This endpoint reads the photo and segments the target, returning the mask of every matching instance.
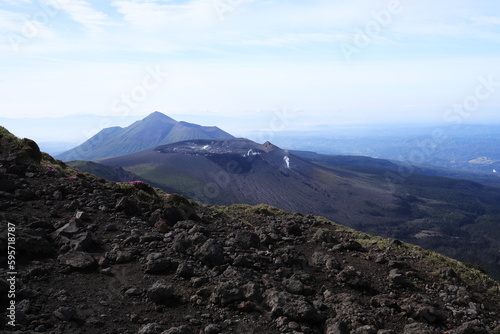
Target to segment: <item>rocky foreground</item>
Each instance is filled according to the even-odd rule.
[[[41,153],[33,141],[17,139],[0,126],[0,275],[1,331],[6,332],[183,334],[252,333],[361,334],[417,334],[436,333],[465,334],[500,333],[500,292],[498,283],[490,279],[476,268],[395,240],[387,240],[356,232],[318,217],[287,213],[265,205],[255,206],[208,207],[176,195],[168,195],[141,182],[113,183],[77,171]]]

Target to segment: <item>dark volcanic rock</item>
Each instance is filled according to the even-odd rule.
[[[162,304],[167,302],[168,301],[173,297],[174,293],[174,289],[172,284],[165,283],[160,281],[159,281],[155,283],[147,290],[147,297],[152,301],[158,304]]]
[[[247,231],[244,231],[236,233],[235,240],[235,245],[244,249],[257,248],[259,248],[260,244],[260,240],[258,235],[252,232]]]
[[[435,332],[431,326],[421,323],[412,323],[412,324],[405,325],[403,334],[434,334]]]
[[[224,262],[225,257],[224,256],[224,250],[222,246],[217,241],[213,239],[209,239],[196,251],[195,256],[203,263],[211,267],[222,265]]]
[[[132,216],[133,215],[139,215],[141,214],[141,210],[137,204],[126,196],[124,196],[118,200],[116,206],[115,205],[115,210],[124,212],[128,215]]]
[[[185,218],[182,211],[178,208],[173,206],[168,206],[170,207],[165,208],[162,214],[163,217],[165,222],[170,226],[174,226],[177,222],[184,220]]]
[[[178,266],[176,272],[176,276],[185,278],[189,278],[193,276],[194,276],[195,272],[194,273],[194,268],[192,263],[187,261],[182,261]]]
[[[289,293],[282,291],[278,291],[274,289],[269,289],[264,294],[264,300],[266,304],[271,310],[271,312],[274,317],[285,316],[293,320],[309,322],[310,321],[316,321],[321,318],[320,316],[311,304],[306,301],[302,296],[295,296]]]
[[[210,298],[210,302],[225,306],[234,302],[242,300],[243,294],[240,288],[236,284],[229,282],[223,282],[216,287]]]
[[[340,321],[340,322],[334,319],[328,319],[326,322],[326,329],[325,334],[349,334],[350,332],[349,328],[348,327],[344,322]]]
[[[368,288],[370,287],[370,283],[367,279],[363,277],[362,273],[358,271],[353,267],[352,266],[348,266],[342,270],[337,276],[337,279],[341,282],[356,288]]]
[[[91,233],[89,232],[85,232],[74,235],[70,241],[71,248],[77,251],[90,251],[94,245],[95,243],[94,239]]]
[[[482,325],[479,321],[473,321],[471,322],[467,322],[463,324],[457,328],[450,331],[449,330],[449,334],[488,334],[489,332]]]
[[[195,334],[195,333],[191,327],[187,325],[183,325],[178,327],[173,327],[163,332],[162,334]]]
[[[95,259],[89,254],[84,252],[76,251],[71,251],[58,257],[59,262],[68,266],[72,268],[82,270],[87,269],[93,267],[96,263]]]
[[[161,253],[153,253],[149,255],[148,254],[147,261],[145,271],[145,273],[150,274],[159,274],[168,272],[172,267],[172,261],[168,258],[167,258]]]
[[[80,232],[80,227],[81,225],[76,220],[72,220],[72,221],[66,224],[58,229],[54,232],[52,233],[52,237],[55,238],[62,236],[67,237],[65,238],[70,238],[77,233]]]
[[[74,308],[68,307],[60,307],[54,311],[54,315],[59,319],[63,321],[69,321],[75,317],[76,315],[76,311]]]
[[[165,328],[156,323],[150,323],[141,327],[137,333],[138,334],[161,334],[164,330]]]

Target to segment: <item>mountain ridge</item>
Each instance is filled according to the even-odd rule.
[[[185,122],[179,122],[160,112],[154,112],[141,120],[137,121],[125,128],[119,127],[113,127],[104,129],[88,140],[80,145],[63,153],[56,155],[55,157],[64,161],[77,160],[93,160],[133,153],[149,148],[182,140],[208,138],[232,138],[233,136],[217,127],[213,126],[207,127]]]

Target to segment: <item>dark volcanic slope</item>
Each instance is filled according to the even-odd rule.
[[[395,200],[390,191],[359,177],[354,173],[325,168],[312,164],[269,143],[261,145],[246,139],[230,139],[226,140],[194,140],[162,146],[130,155],[97,161],[108,166],[120,166],[157,184],[162,184],[192,198],[206,203],[219,204],[227,204],[238,203],[255,204],[263,203],[279,207],[285,210],[323,215],[342,223],[360,221],[359,208],[363,206],[363,201],[368,198],[377,205],[390,207]]]
[[[16,261],[15,288],[6,283],[7,265],[1,267],[0,289],[2,314],[0,328],[2,332],[30,333],[41,332],[61,334],[85,333],[128,334],[280,334],[355,334],[366,333],[389,334],[459,334],[480,333],[495,334],[499,332],[500,301],[499,284],[467,265],[395,240],[386,240],[353,231],[318,217],[290,214],[265,205],[255,206],[208,207],[175,195],[167,196],[141,182],[118,184],[80,173],[40,153],[34,142],[15,138],[0,127],[0,244],[2,263],[6,263],[8,226],[15,235]],[[11,300],[15,300],[15,326],[10,325],[7,308]],[[7,297],[8,289],[15,289],[15,298]]]
[[[109,157],[113,157],[132,153],[160,145],[191,139],[218,138],[232,138],[231,135],[216,127],[207,127],[185,122],[179,122],[159,112],[154,112],[144,119],[136,122],[125,128],[116,127],[104,129],[84,143],[74,148],[55,157],[64,161],[81,160],[92,160]]]

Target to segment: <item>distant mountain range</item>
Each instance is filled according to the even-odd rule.
[[[334,155],[349,155],[364,156],[401,161],[415,165],[472,172],[483,177],[486,182],[500,182],[500,125],[496,124],[477,125],[469,124],[444,126],[438,125],[396,125],[336,128],[331,128],[325,131],[276,132],[272,141],[277,145],[291,149]],[[251,138],[259,138],[255,133]]]
[[[185,140],[196,139],[227,138],[233,138],[233,136],[215,126],[210,127],[184,122],[179,122],[159,112],[154,112],[142,120],[136,122],[126,128],[114,127],[104,129],[82,144],[70,150],[56,156],[56,158],[64,161],[79,160],[93,160],[110,157],[114,157],[133,153],[157,146]]]

